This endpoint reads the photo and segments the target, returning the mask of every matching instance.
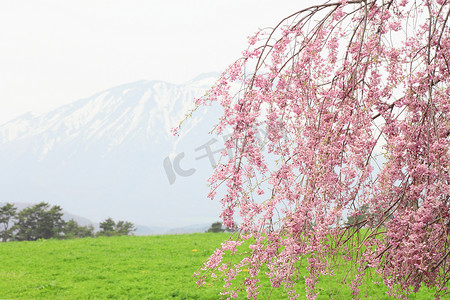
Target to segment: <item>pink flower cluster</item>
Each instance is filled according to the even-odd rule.
[[[249,39],[249,49],[223,73],[220,79],[203,98],[197,100],[198,105],[219,104],[224,111],[216,129],[217,135],[226,130],[233,132],[225,147],[235,153],[231,159],[221,160],[210,180],[212,198],[219,197],[223,208],[221,216],[227,227],[239,222],[240,235],[224,244],[210,257],[199,274],[199,283],[206,282],[204,273],[218,275],[224,280],[224,295],[233,298],[245,292],[249,298],[257,298],[261,276],[268,276],[273,287],[283,287],[291,300],[306,292],[308,299],[315,299],[318,292],[316,285],[322,276],[336,276],[335,263],[344,259],[349,271],[343,280],[349,285],[356,299],[368,269],[373,269],[383,280],[390,295],[406,299],[408,294],[426,286],[435,288],[437,298],[448,289],[450,261],[450,38],[449,20],[450,0],[356,1],[329,2],[299,11],[286,18],[271,31],[263,31]],[[257,129],[263,127],[267,132],[264,146],[258,142]],[[298,271],[302,265],[310,274],[300,279]],[[306,284],[306,291],[298,291],[295,286],[300,280]],[[230,91],[236,83],[242,87],[237,93]],[[231,253],[232,260],[225,263],[222,257]],[[238,278],[245,278],[238,285]]]

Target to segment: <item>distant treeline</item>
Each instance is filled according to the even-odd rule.
[[[222,222],[214,222],[206,232],[218,233],[221,232],[234,232],[239,229],[238,228],[236,224],[232,227],[230,228],[223,225]]]
[[[63,239],[104,236],[131,235],[136,229],[131,222],[123,221],[116,222],[110,217],[99,224],[100,230],[96,233],[92,225],[86,226],[82,226],[72,219],[67,222],[62,219],[63,214],[61,206],[50,206],[48,203],[42,202],[19,211],[13,204],[8,203],[0,208],[0,238],[2,242],[11,241],[34,241],[40,239],[51,239],[49,238]]]

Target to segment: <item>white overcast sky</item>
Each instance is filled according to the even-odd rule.
[[[0,124],[29,111],[43,112],[120,84],[141,80],[162,80],[174,83],[184,83],[202,73],[211,72],[220,72],[238,57],[246,47],[247,37],[260,28],[273,26],[285,16],[314,2],[310,0],[285,0],[281,1],[249,0],[91,0],[6,0],[0,2]]]

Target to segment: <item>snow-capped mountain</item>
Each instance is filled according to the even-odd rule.
[[[215,153],[223,147],[223,139],[208,134],[216,121],[219,113],[214,107],[197,111],[185,125],[179,137],[172,136],[170,130],[182,120],[186,112],[193,107],[193,99],[203,94],[214,82],[216,76],[209,74],[197,78],[184,85],[176,85],[159,81],[140,81],[115,87],[41,115],[26,114],[0,126],[0,202],[49,202],[75,214],[83,216],[97,222],[108,217],[130,221],[145,225],[174,227],[216,221],[219,214],[219,204],[206,199],[207,191],[206,180],[212,171],[212,164],[218,157],[211,156],[211,151]]]

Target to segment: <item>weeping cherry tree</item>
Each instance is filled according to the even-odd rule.
[[[291,13],[273,28],[261,30],[249,39],[249,48],[221,76],[214,86],[202,97],[196,100],[196,108],[206,105],[219,105],[224,113],[214,129],[215,134],[230,134],[223,156],[210,179],[210,196],[222,202],[222,219],[225,226],[239,225],[239,233],[221,245],[198,272],[198,284],[203,285],[209,276],[223,278],[225,297],[235,298],[239,295],[257,298],[261,276],[268,277],[273,288],[282,287],[292,300],[305,292],[309,300],[318,295],[317,281],[324,276],[340,276],[338,281],[350,286],[354,298],[358,297],[362,283],[378,275],[392,297],[405,298],[425,285],[434,289],[438,298],[447,293],[450,276],[450,121],[450,61],[449,0],[342,0],[335,2],[330,1]],[[300,280],[306,285],[306,290],[295,289]],[[308,276],[299,276],[301,268],[307,269]],[[258,134],[262,131],[267,133],[262,141]],[[223,259],[231,254],[234,259]]]

